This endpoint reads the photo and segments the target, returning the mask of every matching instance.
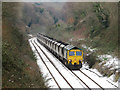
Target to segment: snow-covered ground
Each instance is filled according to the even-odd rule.
[[[32,39],[33,35],[32,34],[28,34],[28,37],[29,35]]]
[[[111,55],[100,55],[98,56],[99,60],[103,61],[99,64],[105,63],[104,66],[109,67],[107,68],[112,67],[111,70],[114,69],[118,69],[119,67],[120,60],[116,57],[114,57]]]
[[[37,41],[36,37],[29,39],[29,42],[32,49],[35,54],[37,59],[37,63],[42,73],[44,78],[46,79],[44,80],[48,80],[46,84],[50,87],[53,88],[58,88],[58,87],[51,75],[42,61],[37,52],[35,49],[35,48],[36,47],[46,64],[49,68],[52,74],[56,80],[59,84],[61,88],[70,88],[70,87],[63,78],[63,77],[66,78],[67,81],[71,84],[73,88],[85,88],[87,87],[70,72],[72,71],[70,71],[56,58],[45,48],[40,44]],[[118,85],[118,81],[117,83],[112,82],[109,78],[104,77],[95,69],[89,69],[87,64],[84,64],[82,68],[81,69],[81,70],[94,80],[104,88],[116,88],[114,85],[119,86]],[[76,75],[81,78],[82,76],[82,80],[83,80],[92,88],[97,88],[99,87],[94,84],[90,82],[92,81],[88,81],[88,79],[78,71],[74,71],[74,73],[78,74]],[[51,60],[56,67],[61,73],[64,76],[62,77],[61,77],[57,70],[56,70],[50,62],[45,56],[39,48],[34,42],[34,41],[40,46],[43,51],[44,49],[44,51]],[[33,43],[35,46],[34,48]],[[112,78],[111,76],[110,78]],[[111,84],[115,84],[113,85]]]
[[[82,47],[86,49],[88,51],[93,52],[97,50],[96,48],[92,49],[91,47],[87,47],[87,46],[83,44]]]
[[[104,66],[107,66],[108,68],[112,66],[111,70],[112,69],[116,69],[120,68],[119,66],[120,62],[120,60],[116,57],[115,56],[113,57],[112,55],[108,55],[107,54],[103,55],[99,55],[97,57],[99,58],[96,58],[102,61],[100,64],[105,63]],[[82,45],[82,47],[91,52],[93,52],[97,50],[96,48],[87,47],[86,45]]]
[[[82,82],[80,82],[75,78],[73,77],[71,73],[70,73],[65,69],[64,68],[61,63],[57,61],[55,57],[50,54],[52,53],[50,53],[41,45],[36,41],[36,38],[34,39],[32,39],[32,41],[36,47],[37,49],[40,53],[44,59],[45,62],[53,75],[57,82],[59,82],[60,87],[63,88],[70,88],[70,87],[66,82],[60,75],[54,67],[45,56],[35,44],[33,41],[33,40],[35,40],[36,43],[40,45],[39,46],[43,49],[44,49],[44,50],[49,57],[53,59],[50,60],[54,60],[51,62],[55,62],[53,63],[57,65],[56,66],[62,74],[72,86],[74,88],[85,88],[83,87],[87,88],[80,83]],[[47,69],[44,69],[47,67],[43,67],[44,66],[40,58],[39,57],[38,55],[37,58],[38,59],[37,63],[41,70],[43,74],[43,78],[44,77],[47,75],[51,78],[50,82],[47,82],[48,86],[52,87],[53,88],[59,88],[57,86],[53,80],[53,79],[49,73]],[[33,47],[31,43],[32,50],[33,49],[35,51],[34,45]],[[31,41],[30,39],[29,41]],[[41,63],[38,63],[39,62]],[[41,65],[42,63],[42,66]]]
[[[83,68],[85,68],[89,70],[82,69],[84,70],[81,70],[88,75],[90,76],[88,77],[90,77],[100,84],[102,86],[108,86],[105,88],[109,87],[107,88],[112,88],[112,87],[108,85],[110,84],[112,84],[116,86],[114,87],[120,87],[118,86],[119,82],[113,82],[114,75],[110,77],[109,78],[105,77],[101,74],[100,73],[97,69],[89,69],[88,67],[87,63],[83,65]],[[92,73],[91,74],[91,72],[92,72]],[[103,82],[104,82],[104,83],[103,84]],[[109,84],[108,84],[108,83],[109,83]]]
[[[101,63],[99,63],[100,66],[102,64],[104,63],[103,67],[104,66],[111,69],[110,70],[116,70],[116,72],[120,72],[120,60],[116,56],[113,56],[113,55],[107,55],[106,53],[105,55],[98,55],[96,60],[98,59],[98,60],[101,60]],[[94,50],[93,48],[89,47],[86,46],[86,45],[82,45],[83,48],[85,48],[86,50],[90,51],[90,53],[88,55],[92,52],[96,51],[97,49],[95,48]],[[119,78],[119,81],[115,83],[115,82],[113,82],[114,81],[115,75],[114,74],[110,76],[109,79],[116,85],[118,86],[119,83],[118,83],[120,81],[120,78]],[[96,69],[95,72],[96,72]],[[110,67],[111,67],[111,68]],[[106,78],[107,78],[107,77]]]

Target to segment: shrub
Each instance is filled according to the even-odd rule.
[[[44,9],[45,8],[40,8],[40,13],[43,13]]]
[[[54,19],[54,23],[55,25],[58,21],[58,18],[54,16],[53,19]]]
[[[98,17],[99,22],[103,25],[103,28],[105,28],[109,27],[110,22],[109,18],[109,14],[108,10],[104,8],[105,9],[102,9],[100,3],[96,3],[94,6],[94,12],[95,12],[97,17]]]
[[[91,55],[86,56],[86,60],[89,65],[89,68],[93,68],[91,67],[96,63],[97,59],[96,61],[96,55],[93,53],[89,54]]]

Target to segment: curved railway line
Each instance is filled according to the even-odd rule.
[[[60,90],[61,90],[61,89],[58,83],[51,72],[50,71],[48,67],[41,56],[34,44],[32,42],[31,40],[31,42],[38,54],[40,58],[46,67],[52,77]]]
[[[36,45],[39,47],[40,50],[43,52],[47,59],[51,62],[52,65],[55,67],[56,70],[59,72],[60,75],[64,78],[64,80],[67,82],[67,84],[73,89],[72,85],[67,81],[66,78],[60,73],[60,71],[56,68],[56,66],[54,65],[53,62],[51,62],[50,58],[45,54],[45,52],[41,49],[40,46],[38,46],[38,44],[34,41]],[[39,54],[39,55],[44,63],[45,65],[45,63],[39,52],[38,52],[38,50],[36,49]],[[60,87],[56,80],[54,79],[60,89]],[[47,69],[49,69],[48,67]],[[33,45],[34,45],[34,44]],[[35,47],[35,46],[34,46]],[[47,66],[46,66],[47,67]]]
[[[61,73],[55,65],[40,47],[40,46],[35,42],[36,45],[38,46],[40,50],[43,52],[43,54],[46,56],[47,59],[50,61],[50,62],[63,78],[65,80],[72,90],[74,90],[73,86],[68,81]],[[57,80],[55,80],[55,77],[54,79],[60,90],[61,89],[60,85],[57,83]],[[36,48],[37,53],[39,53],[40,57],[42,58],[36,47]],[[43,62],[45,63],[44,60],[42,59]],[[35,45],[32,43],[34,46],[35,47]],[[47,68],[48,70],[49,68]],[[46,67],[47,67],[47,64]],[[50,70],[49,70],[50,71]],[[52,74],[52,73],[51,73]],[[53,75],[52,76],[53,76]]]
[[[104,88],[97,83],[87,75],[80,70],[78,70],[91,80],[102,89],[104,90]]]
[[[76,87],[75,88],[74,83],[71,82],[70,78],[64,75],[61,70],[65,70],[63,71],[72,76],[72,78],[71,78],[73,82],[76,81],[75,84],[78,84],[76,85],[81,87],[79,88],[83,88],[87,89],[86,88],[90,90],[92,90],[92,88],[99,88],[101,90],[105,90],[105,88],[104,88],[100,85],[94,80],[92,79],[82,71],[80,70],[68,70],[70,69],[66,68],[65,64],[64,66],[63,63],[58,60],[57,59],[53,54],[49,52],[49,49],[48,51],[44,46],[41,46],[43,45],[36,40],[38,39],[34,39],[30,40],[30,41],[35,50],[39,56],[41,60],[47,69],[49,73],[53,79],[52,79],[56,84],[59,89],[62,90],[62,88],[66,86],[67,87],[72,89],[70,90],[75,90],[73,89],[78,88],[80,87]],[[58,64],[60,64],[58,67],[57,65],[54,61],[53,58],[55,59]],[[64,83],[65,83],[64,86],[60,84],[59,80],[60,81]],[[54,71],[54,74],[50,67],[51,66],[53,70],[54,68],[55,73]],[[56,73],[58,77],[55,77],[55,75]],[[52,57],[52,58],[48,55],[50,54]],[[43,47],[44,48],[46,49],[45,51],[44,51]],[[60,66],[62,69],[60,70]],[[88,83],[89,81],[90,83]],[[91,83],[91,85],[89,84]]]
[[[55,65],[50,59],[47,55],[35,41],[34,39],[32,43],[32,40],[31,42],[38,54],[44,64],[51,75],[57,85],[60,90],[61,90],[61,88],[59,84],[54,76],[51,72],[49,68],[43,59],[43,58],[38,50],[39,49],[37,49],[35,45],[36,45],[37,45],[38,48],[39,46],[39,48],[49,61],[54,67],[63,78],[72,90],[74,90],[74,88],[69,82],[61,73]],[[75,75],[75,71],[70,71],[69,69],[69,73],[74,74],[72,75],[76,78],[86,86],[87,87],[82,87],[84,88],[88,88],[90,90],[92,89],[88,86],[90,85],[87,85],[76,73]],[[101,90],[104,90],[104,88],[103,88],[97,83],[84,73],[80,70],[79,72],[82,73],[87,77],[93,82],[97,85],[98,85],[99,88],[101,88]],[[64,68],[68,71],[68,69],[61,63]],[[34,44],[35,42],[35,44],[34,46]],[[34,42],[34,43],[33,43],[33,42]]]
[[[54,64],[46,54],[36,42],[34,40],[34,42],[44,54],[51,63],[56,69],[59,73],[64,79],[73,90],[75,89],[73,88],[71,84],[70,86],[70,84],[60,72],[56,67]],[[83,82],[86,87],[90,90],[92,89],[79,77],[72,71],[71,70],[72,74],[73,74],[81,81]],[[103,90],[104,90],[102,87],[93,80],[80,70],[78,70],[91,80],[95,83]],[[61,89],[59,85],[53,76],[52,74],[52,76],[54,79],[59,88]],[[43,59],[42,60],[49,71],[51,73],[49,69],[46,65]],[[36,49],[39,54],[40,56],[40,54],[37,49]],[[35,45],[34,47],[36,48]],[[40,57],[42,58],[41,55]],[[33,45],[34,45],[34,44],[33,43]]]
[[[103,77],[100,75],[99,75],[93,71],[87,68],[84,69],[91,71],[89,72],[91,72],[95,74],[99,77]],[[105,80],[109,82],[107,83],[109,83],[116,87],[116,88],[120,88],[119,87],[115,85],[111,82],[109,80]]]

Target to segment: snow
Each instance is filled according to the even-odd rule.
[[[116,56],[113,56],[113,55],[108,55],[109,54],[99,55],[97,56],[96,60],[101,60],[103,62],[99,63],[99,65],[104,64],[103,66],[107,67],[107,68],[110,68],[110,70],[116,70],[116,72],[120,72],[120,67],[119,68],[120,60]],[[85,48],[87,51],[91,51],[87,54],[88,55],[97,50],[96,48],[94,48],[93,49],[91,47],[87,47],[85,44],[82,45],[83,48]],[[113,80],[112,82],[115,84],[117,84],[113,82],[114,80],[112,79]],[[94,71],[94,70],[92,71],[97,72],[97,71]],[[112,76],[111,76],[112,77]],[[117,83],[118,84],[118,83]]]
[[[34,38],[30,39],[29,38],[29,42],[32,49],[35,54],[37,59],[37,63],[40,69],[42,74],[43,74],[43,76],[45,79],[46,82],[47,80],[49,81],[45,84],[47,84],[49,88],[50,87],[58,88],[56,84],[53,79],[51,79],[52,77],[49,73],[49,72],[44,64],[37,53],[34,47],[31,42]],[[50,80],[48,80],[49,78]]]
[[[40,53],[44,59],[44,60],[51,72],[54,76],[54,77],[57,81],[58,82],[59,82],[60,87],[63,88],[70,88],[70,86],[68,86],[68,84],[66,82],[59,74],[53,66],[47,59],[45,56],[35,44],[33,45],[35,45],[37,49]],[[71,85],[73,85],[74,88],[82,88],[84,87],[80,84],[81,83],[77,81],[79,80],[75,80],[77,79],[73,77],[70,73],[65,70],[67,69],[64,69],[62,65],[60,63],[56,62],[57,60],[56,60],[53,56],[49,58],[54,58],[51,60],[55,60],[53,62],[55,61],[57,68],[60,67],[59,70]],[[51,78],[49,73],[45,73],[49,71],[45,68],[45,67],[41,60],[40,59],[38,55],[37,56],[36,54],[37,60],[38,58],[37,63],[43,73],[43,77],[45,77],[47,74],[52,80],[52,81],[47,83],[49,84],[48,85],[53,87],[51,88],[57,88],[56,83],[55,85],[55,81],[53,84],[54,79],[53,81],[52,76]],[[44,48],[45,47],[39,46],[43,48],[41,49],[44,49],[44,51],[49,52]],[[32,50],[37,54],[35,51],[35,48]],[[31,43],[30,45],[33,47]],[[34,40],[33,38],[32,42]],[[38,41],[37,43],[39,44]],[[51,53],[47,53],[49,54]],[[51,55],[47,55],[49,56]],[[30,40],[29,41],[30,43]],[[75,83],[77,84],[74,84]]]
[[[113,57],[112,55],[108,55],[107,54],[103,55],[98,55],[98,59],[104,62],[99,63],[101,64],[105,62],[107,63],[103,65],[109,67],[113,66],[111,67],[114,67],[110,69],[118,69],[119,67],[118,63],[120,63],[120,60],[116,57],[115,56]],[[87,46],[83,44],[82,47],[86,49],[87,49],[87,51],[93,52],[97,50],[96,48],[92,49],[91,47],[87,47]]]
[[[82,47],[86,49],[91,52],[93,52],[97,50],[96,48],[92,49],[91,47],[87,47],[87,46],[83,44]]]
[[[45,56],[36,45],[38,51],[39,51],[42,56],[43,57],[45,62],[49,69],[52,73],[54,77],[58,82],[63,82],[58,84],[60,84],[60,87],[65,88],[70,88],[64,80],[59,74],[58,72],[54,67]],[[39,65],[39,64],[38,63],[38,65]],[[67,87],[64,87],[65,86]]]
[[[102,77],[101,78],[99,77],[95,74],[90,72],[91,71],[85,70],[81,70],[86,74],[90,76],[88,77],[90,77],[94,80],[100,85],[104,88],[116,88],[105,80],[108,78]],[[92,84],[90,83],[89,83],[90,85]],[[104,82],[104,83],[103,84],[103,82]]]
[[[33,37],[33,35],[32,34],[28,34],[28,36]]]
[[[76,41],[78,41],[85,40],[85,38],[81,38]]]
[[[35,51],[35,47],[36,47],[38,51],[42,57],[49,69],[52,74],[58,83],[61,88],[70,88],[70,87],[67,83],[63,78],[64,77],[72,86],[74,88],[86,88],[86,86],[76,77],[70,72],[72,71],[70,71],[54,56],[45,48],[39,43],[37,41],[36,37],[29,39],[29,42],[32,49],[36,57],[38,66],[39,66],[40,70],[43,75],[43,76],[47,82],[45,83],[51,88],[58,88],[57,84],[56,83],[49,72],[39,56],[36,50]],[[95,69],[89,69],[87,64],[85,63],[81,69],[81,70],[94,80],[103,87],[106,88],[117,88],[114,85],[116,85],[118,86],[118,82],[116,83],[112,82],[112,77],[113,79],[114,75],[109,78],[105,77],[104,77]],[[78,71],[74,71],[77,75],[78,76],[88,84],[86,85],[88,85],[92,88],[98,88],[98,86],[97,86],[82,74]],[[50,58],[51,62],[50,62],[39,48],[33,41],[34,41],[35,39],[35,41],[47,55]],[[63,77],[59,74],[59,73],[54,67],[51,63],[52,61],[53,63],[63,76]],[[34,47],[32,44],[32,43],[36,46]],[[114,62],[115,65],[118,62]],[[111,61],[110,64],[112,64]],[[113,85],[111,84],[115,84]],[[94,72],[96,73],[93,73]],[[109,83],[110,82],[112,83]]]
[[[114,76],[114,74],[109,77],[110,80],[114,81],[115,74]]]
[[[81,78],[82,76],[82,80],[91,88],[101,88],[97,85],[87,77],[82,73],[79,71],[73,71],[77,76]],[[85,69],[85,71],[86,71],[86,70]]]
[[[99,83],[99,85],[103,86],[105,88],[115,88],[116,85],[118,88],[118,82],[113,82],[113,80],[115,76],[114,74],[109,77],[110,78],[106,77],[103,77],[102,73],[101,75],[100,72],[96,69],[91,69],[93,68],[89,69],[88,69],[88,65],[86,64],[84,64],[82,70],[84,73],[85,73],[94,80],[98,83]],[[84,69],[86,68],[89,70],[86,70]],[[91,73],[91,71],[93,72],[95,73]],[[110,85],[113,84],[113,86]],[[102,83],[103,82],[105,83]],[[114,85],[115,85],[115,86],[114,87]]]
[[[120,67],[119,66],[120,60],[116,57],[111,56],[113,55],[99,55],[98,58],[102,61],[99,65],[103,64],[104,63],[106,64],[102,65],[108,68],[110,68],[110,70],[116,70],[116,72],[120,72]],[[116,82],[114,82],[115,74],[114,74],[109,77],[110,83],[112,81],[117,87],[118,85],[118,81]]]
[[[99,73],[97,69],[89,69],[89,65],[86,63],[82,65],[84,66],[81,68],[88,70],[93,73],[95,73],[98,77],[102,77],[102,74],[101,76],[100,71]]]
[[[113,55],[99,55],[98,57],[102,62],[99,64],[105,63],[104,66],[109,67],[107,68],[112,67],[111,70],[116,69],[120,68],[119,67],[118,63],[120,63],[120,60],[116,57],[111,56]]]
[[[75,88],[83,88],[83,86],[80,83],[82,82],[78,82],[78,80],[76,80],[76,78],[73,77],[73,75],[72,76],[70,72],[68,72],[68,69],[66,69],[61,65],[62,63],[50,53],[48,52],[48,50],[46,50],[42,45],[39,44],[37,41],[35,41],[44,51],[47,54],[47,56],[49,56],[49,58],[53,58],[51,59],[55,66],[57,67],[58,70],[60,71],[60,72],[66,79]],[[66,86],[65,83],[60,79],[61,81],[58,82],[62,82],[60,84],[62,84],[61,87],[63,87],[63,88],[68,88],[68,87],[63,87],[63,86]],[[55,77],[59,75],[56,75],[56,73],[53,71],[51,71],[55,73],[55,76],[54,77]],[[56,78],[59,78],[60,76]],[[51,70],[52,70],[52,67]],[[64,85],[62,86],[62,85]],[[41,52],[41,51],[40,51]],[[75,84],[74,84],[75,83]]]

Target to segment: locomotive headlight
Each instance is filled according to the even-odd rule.
[[[69,60],[69,62],[72,62],[72,60]]]

